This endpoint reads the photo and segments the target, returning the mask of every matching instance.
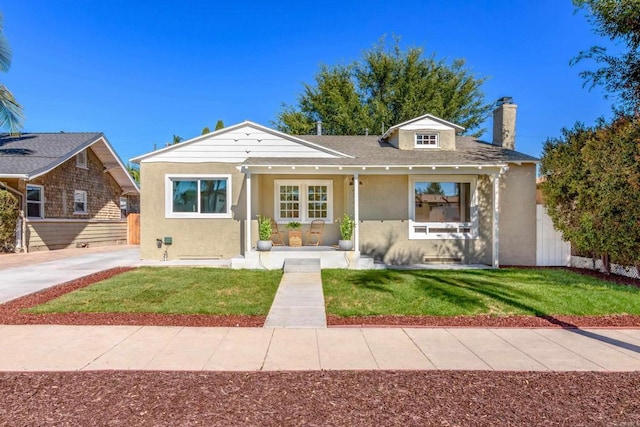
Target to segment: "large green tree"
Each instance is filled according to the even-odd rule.
[[[579,251],[601,255],[621,264],[640,266],[640,123],[636,117],[620,115],[610,123],[600,122],[591,128],[578,124],[571,130],[564,129],[562,138],[548,140],[544,146],[540,172],[544,178],[542,189],[549,214],[555,225]]]
[[[580,10],[584,10],[587,14],[587,18],[594,27],[596,33],[613,41],[616,45],[613,50],[600,46],[594,46],[587,50],[580,52],[578,56],[571,61],[572,65],[588,60],[592,60],[599,66],[594,70],[583,70],[580,74],[591,87],[601,86],[610,93],[620,97],[619,107],[622,111],[640,113],[640,0],[573,0],[574,5]]]
[[[281,131],[294,134],[303,134],[313,132],[316,122],[322,121],[323,133],[352,135],[381,132],[391,126],[427,113],[434,115],[465,127],[469,134],[478,135],[483,132],[478,128],[488,115],[491,108],[485,101],[481,88],[486,78],[478,78],[466,68],[464,60],[457,59],[450,63],[436,59],[434,54],[426,58],[422,48],[401,49],[398,38],[394,40],[394,45],[389,49],[383,40],[371,49],[364,52],[361,59],[348,65],[322,66],[316,75],[314,84],[306,84],[296,106],[285,105],[274,123]]]
[[[13,95],[6,86],[0,83],[0,126],[7,128],[12,133],[16,133],[22,128],[23,118],[22,106],[18,103]],[[4,34],[3,17],[0,12],[0,71],[7,72],[11,66],[12,58],[11,50],[7,40]]]

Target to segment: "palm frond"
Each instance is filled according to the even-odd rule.
[[[21,105],[17,103],[13,95],[4,85],[0,84],[0,127],[8,128],[11,133],[17,133],[22,129],[22,125],[24,118]]]

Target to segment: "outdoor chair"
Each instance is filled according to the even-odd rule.
[[[325,221],[317,219],[319,220],[313,220],[311,224],[310,228],[306,233],[306,241],[305,245],[312,245],[317,246],[322,245],[322,237]]]
[[[284,239],[284,235],[281,231],[280,233],[277,222],[273,219],[271,219],[271,227],[272,231],[271,240],[272,241],[274,246],[284,246],[285,244]]]

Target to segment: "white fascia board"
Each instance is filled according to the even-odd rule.
[[[28,174],[0,174],[0,180],[1,178],[10,179],[27,179],[29,178]]]
[[[334,150],[328,148],[318,144],[312,143],[303,139],[287,134],[247,120],[232,126],[223,128],[219,130],[184,141],[143,155],[132,158],[130,161],[134,163],[139,163],[158,154],[162,153],[192,144],[202,140],[221,135],[234,131],[241,127],[248,126],[284,139],[298,143],[323,152],[344,158],[353,158],[353,156]]]
[[[476,174],[497,173],[503,169],[508,164],[502,163],[503,164],[481,165],[298,165],[241,165],[236,168],[243,173],[281,174],[348,174],[357,173],[365,175],[370,174],[378,175],[383,174],[436,173],[453,173]]]
[[[140,192],[138,185],[133,178],[129,173],[127,169],[111,145],[108,141],[104,133],[96,142],[101,141],[105,145],[109,152],[113,160],[115,160],[120,169],[122,170],[126,177],[126,184],[130,184],[125,186],[125,183],[118,182],[122,189],[133,187],[138,195]],[[113,173],[109,172],[114,178],[118,181],[116,177]],[[127,191],[127,194],[131,194],[131,191]],[[105,163],[103,161],[103,166]]]

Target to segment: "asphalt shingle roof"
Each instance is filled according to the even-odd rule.
[[[305,135],[298,138],[350,155],[354,158],[319,159],[301,158],[291,158],[281,159],[281,164],[292,165],[354,165],[358,166],[379,165],[462,165],[493,165],[511,162],[536,162],[537,158],[512,150],[505,149],[482,141],[474,137],[462,136],[456,136],[456,150],[425,149],[407,150],[400,150],[385,142],[379,142],[380,136],[357,136]],[[273,158],[249,158],[243,163],[247,165],[266,165],[275,163]]]
[[[25,133],[15,137],[8,134],[0,134],[0,175],[24,174],[30,177],[50,170],[68,159],[100,138],[104,134],[97,132],[62,133]]]

